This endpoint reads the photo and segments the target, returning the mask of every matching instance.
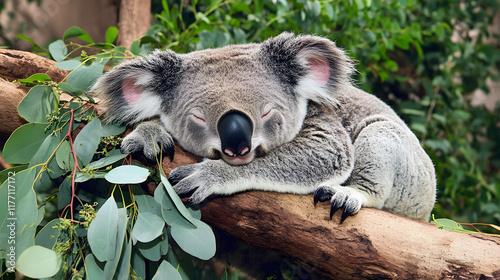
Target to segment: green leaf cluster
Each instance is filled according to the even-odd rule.
[[[103,124],[95,114],[93,108],[98,100],[87,90],[103,72],[105,66],[134,56],[129,50],[112,45],[118,31],[114,26],[108,29],[105,44],[96,44],[86,32],[76,26],[65,32],[63,39],[78,37],[89,44],[80,45],[57,40],[50,44],[47,49],[49,55],[57,62],[56,67],[70,71],[64,82],[57,83],[45,74],[38,74],[18,81],[31,88],[18,107],[18,112],[28,123],[15,130],[4,145],[3,158],[15,167],[0,172],[0,195],[9,201],[9,207],[0,207],[0,239],[13,242],[0,242],[0,257],[5,269],[14,266],[19,272],[31,278],[58,279],[166,279],[181,279],[186,274],[182,268],[185,264],[180,262],[172,247],[180,248],[188,254],[202,260],[207,260],[215,254],[215,237],[210,227],[201,221],[199,212],[187,209],[161,172],[132,161],[130,156],[120,153],[116,146],[121,142],[120,136],[125,130],[124,124]],[[153,197],[141,189],[149,183],[159,184]],[[11,247],[15,246],[16,263],[9,263]],[[0,278],[13,276],[4,270]],[[62,92],[68,94],[70,98],[61,99]],[[88,49],[92,49],[98,54],[88,55]],[[15,228],[9,226],[15,217]]]

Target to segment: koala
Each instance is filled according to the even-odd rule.
[[[364,207],[378,208],[426,222],[435,203],[436,182],[434,166],[414,134],[390,107],[376,97],[353,86],[350,76],[354,71],[353,61],[330,40],[316,36],[285,33],[258,44],[236,45],[181,54],[158,50],[146,56],[123,62],[99,78],[91,90],[102,99],[106,119],[110,122],[121,122],[138,125],[123,141],[121,148],[125,154],[140,151],[152,159],[162,150],[173,156],[174,140],[186,151],[205,159],[199,163],[175,168],[168,177],[178,195],[191,195],[187,203],[200,204],[212,196],[229,195],[248,190],[259,190],[303,194],[314,194],[314,203],[329,201],[331,205],[330,218],[338,209],[342,209],[341,222]]]

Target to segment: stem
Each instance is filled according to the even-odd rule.
[[[65,207],[62,212],[61,214],[61,218],[67,208],[69,207],[70,209],[70,219],[74,221],[74,202],[75,198],[78,199],[76,195],[76,183],[75,181],[76,173],[79,168],[76,153],[74,147],[73,139],[71,134],[73,129],[74,111],[75,110],[71,109],[71,114],[69,126],[67,134],[65,135],[65,139],[67,138],[70,144],[71,150],[72,155],[73,153],[74,164],[74,168],[72,174],[72,178],[71,187],[72,193],[71,197],[70,204]]]

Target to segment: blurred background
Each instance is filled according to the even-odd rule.
[[[446,217],[462,222],[500,223],[500,117],[498,103],[500,99],[500,14],[498,1],[482,0],[440,1],[428,0],[349,0],[345,1],[277,0],[238,1],[206,0],[5,0],[0,2],[0,47],[30,51],[49,57],[48,44],[62,38],[68,27],[77,26],[86,31],[95,42],[104,42],[107,28],[115,25],[119,31],[116,45],[138,48],[141,54],[156,48],[168,48],[180,53],[238,43],[259,42],[285,31],[314,34],[329,38],[346,51],[356,62],[358,71],[353,79],[357,86],[374,94],[392,106],[403,118],[418,137],[436,166],[438,185],[438,198],[434,213],[438,217]]]

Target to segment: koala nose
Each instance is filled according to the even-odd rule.
[[[251,149],[251,140],[253,128],[252,123],[249,117],[242,113],[237,111],[232,111],[225,114],[219,121],[217,126],[220,140],[221,140],[221,149],[224,154],[230,157],[239,156],[243,156],[249,153]]]

